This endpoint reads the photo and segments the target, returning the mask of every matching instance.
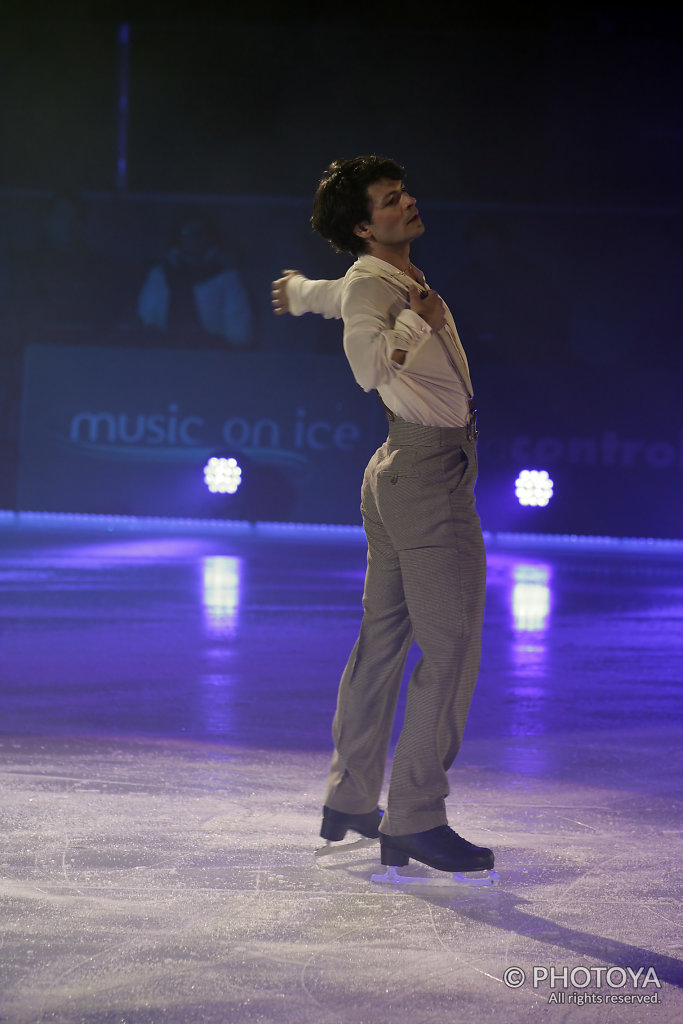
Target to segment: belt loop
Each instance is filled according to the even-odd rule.
[[[469,401],[469,416],[467,424],[467,437],[469,441],[474,441],[478,438],[477,423],[477,411],[474,396]]]

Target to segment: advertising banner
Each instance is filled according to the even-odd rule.
[[[23,510],[217,518],[359,525],[360,484],[367,459],[386,436],[386,420],[377,394],[365,394],[354,380],[344,356],[336,354],[202,351],[41,345],[29,347],[25,362],[18,505]],[[477,365],[475,379],[479,412],[479,472],[477,503],[484,530],[673,538],[683,536],[683,448],[677,378],[664,374],[587,375],[583,369],[550,375],[547,370],[489,364]],[[241,484],[234,494],[210,494],[202,472],[210,457],[234,458],[241,469]],[[553,493],[546,505],[520,505],[515,484],[523,469],[548,474]]]
[[[360,523],[359,492],[364,464],[383,438],[385,420],[378,397],[366,395],[355,382],[344,358],[300,353],[291,354],[118,349],[80,346],[33,346],[27,351],[24,379],[19,507],[26,510],[206,517],[332,523]],[[204,482],[203,468],[210,457],[236,458],[243,474],[236,494],[211,494]]]

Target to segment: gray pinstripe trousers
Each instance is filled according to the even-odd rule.
[[[386,810],[381,830],[390,836],[418,832],[446,824],[445,799],[449,792],[447,773],[459,749],[479,668],[486,579],[485,551],[473,493],[477,471],[475,442],[467,438],[467,429],[425,427],[396,419],[390,423],[389,437],[370,460],[363,481],[361,506],[368,545],[367,569],[363,599],[364,612],[360,632],[341,679],[332,733],[335,746],[325,800],[328,807],[347,813],[364,813],[378,806],[394,716],[407,654],[415,639],[422,655],[409,680],[404,721],[393,759]]]

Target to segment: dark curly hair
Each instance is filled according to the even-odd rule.
[[[354,226],[369,218],[368,186],[383,178],[395,181],[403,180],[405,170],[392,159],[376,155],[367,155],[353,158],[334,161],[324,173],[315,195],[311,222],[314,229],[338,251],[358,255],[366,251],[365,241],[354,233]]]

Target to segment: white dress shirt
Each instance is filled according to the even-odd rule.
[[[467,425],[472,389],[467,361],[450,312],[444,303],[445,326],[436,333],[409,305],[409,286],[414,280],[390,264],[371,255],[361,255],[342,279],[314,281],[298,275],[289,279],[287,286],[289,310],[295,317],[311,311],[327,318],[342,318],[344,323],[344,350],[357,382],[366,391],[377,390],[386,406],[403,420],[430,426],[461,427]],[[390,356],[396,349],[407,352],[403,364],[395,363]]]

